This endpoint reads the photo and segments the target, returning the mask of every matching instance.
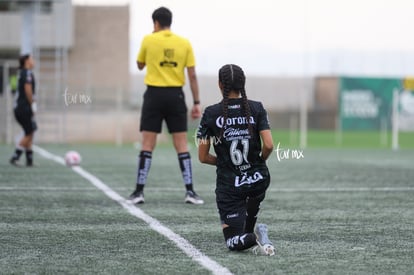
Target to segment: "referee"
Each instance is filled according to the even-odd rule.
[[[138,159],[136,189],[130,196],[130,202],[135,204],[144,203],[144,195],[143,191],[151,164],[152,153],[156,145],[156,139],[162,128],[162,123],[165,119],[168,130],[172,135],[173,143],[178,156],[179,165],[186,189],[185,202],[193,204],[201,204],[205,203],[195,192],[193,186],[191,158],[187,146],[187,107],[185,101],[185,96],[182,88],[185,83],[185,69],[186,67],[192,93],[194,104],[191,110],[191,115],[193,119],[201,117],[198,83],[195,70],[195,58],[191,44],[188,40],[173,33],[170,29],[172,21],[172,14],[170,10],[164,7],[160,7],[153,12],[152,17],[154,28],[154,33],[144,36],[137,59],[138,70],[143,70],[146,66],[147,70],[144,82],[147,86],[144,97],[141,115],[140,131],[142,132],[142,147]]]
[[[20,166],[18,161],[23,152],[25,151],[26,159],[26,166],[30,167],[33,166],[33,155],[32,146],[34,133],[37,129],[37,125],[35,119],[36,106],[35,99],[35,79],[32,70],[34,67],[34,61],[31,55],[28,54],[20,56],[19,60],[19,68],[17,85],[17,92],[15,97],[14,110],[14,114],[17,121],[23,129],[24,135],[16,146],[15,152],[14,153],[10,160],[11,165]]]

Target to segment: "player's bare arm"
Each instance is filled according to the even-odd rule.
[[[263,130],[259,132],[262,140],[262,144],[261,157],[266,161],[272,152],[274,147],[273,142],[272,135],[270,130]]]
[[[33,91],[32,84],[28,83],[27,82],[24,86],[24,88],[27,100],[28,100],[29,104],[32,104],[34,100],[33,97]]]
[[[217,158],[209,153],[210,149],[210,142],[207,138],[207,140],[202,139],[204,140],[199,140],[199,144],[198,151],[199,161],[202,163],[213,165],[216,165],[217,161]]]
[[[194,120],[201,117],[201,110],[199,93],[199,89],[198,82],[196,74],[195,67],[188,67],[187,70],[187,74],[189,79],[190,85],[190,90],[191,88],[194,103],[191,112],[191,116]]]

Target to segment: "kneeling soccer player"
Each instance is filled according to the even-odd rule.
[[[219,86],[223,96],[223,101],[206,108],[202,117],[197,134],[199,159],[203,163],[217,166],[216,193],[216,201],[219,212],[226,244],[229,249],[237,251],[253,247],[254,254],[275,255],[275,250],[267,235],[267,227],[264,223],[255,225],[261,202],[265,199],[265,193],[270,183],[270,175],[266,162],[273,149],[273,143],[266,111],[260,102],[248,100],[245,89],[245,76],[243,70],[237,65],[230,64],[222,67],[219,71]],[[211,143],[213,145],[216,156],[209,153]]]

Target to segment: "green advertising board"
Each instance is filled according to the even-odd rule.
[[[403,80],[399,78],[368,78],[340,77],[339,94],[339,112],[342,130],[380,130],[384,125],[384,121],[387,128],[390,129],[392,113],[393,92],[396,88],[398,91],[402,91]]]

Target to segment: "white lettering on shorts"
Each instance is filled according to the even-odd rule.
[[[240,186],[248,184],[249,185],[257,182],[263,179],[264,178],[262,174],[260,172],[256,172],[252,175],[248,175],[247,173],[243,173],[241,178],[238,176],[236,176],[235,181],[235,187],[240,187]]]

